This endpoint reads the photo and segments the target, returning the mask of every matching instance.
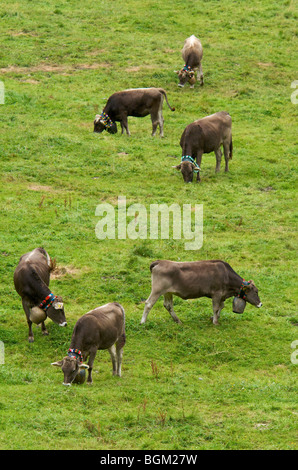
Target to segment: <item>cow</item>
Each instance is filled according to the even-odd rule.
[[[48,317],[61,326],[66,326],[67,324],[64,311],[64,307],[62,298],[53,294],[49,288],[50,278],[50,274],[54,267],[54,262],[43,248],[39,247],[21,256],[18,264],[14,272],[14,286],[22,301],[23,308],[25,312],[29,329],[29,341],[31,344],[34,340],[32,329],[32,322],[39,324],[40,322],[43,335],[49,335],[45,325],[44,320]]]
[[[238,296],[246,301],[259,308],[262,304],[259,297],[257,288],[252,280],[246,281],[232,269],[228,263],[220,260],[209,260],[190,262],[177,262],[166,260],[157,260],[151,263],[150,268],[152,275],[152,288],[151,293],[145,304],[141,324],[145,323],[148,315],[150,311],[160,296],[164,295],[164,306],[168,311],[175,322],[181,323],[173,309],[173,294],[183,299],[193,299],[203,297],[207,297],[212,299],[213,307],[213,324],[217,325],[220,313],[224,306],[224,301],[228,298],[234,296]]]
[[[92,384],[92,373],[93,363],[96,356],[97,350],[104,350],[108,349],[111,357],[113,368],[113,375],[121,376],[121,369],[123,350],[126,341],[125,330],[125,314],[124,309],[118,302],[112,302],[96,308],[90,311],[78,319],[74,328],[68,353],[62,360],[52,363],[52,366],[61,367],[64,374],[64,380],[63,385],[70,385],[73,383],[83,383],[85,379],[82,369],[88,369],[88,373],[87,384]],[[83,363],[89,357],[88,364]]]
[[[185,83],[189,82],[190,88],[194,88],[194,85],[196,80],[195,75],[196,70],[197,72],[197,80],[201,79],[200,80],[200,85],[203,86],[204,82],[204,78],[203,74],[202,65],[203,50],[202,45],[200,41],[194,34],[185,40],[184,45],[182,51],[182,57],[185,63],[184,67],[180,70],[174,72],[178,74],[179,82],[178,87],[184,87]]]
[[[114,93],[109,98],[101,114],[95,116],[94,125],[94,132],[100,133],[105,130],[114,135],[117,131],[117,125],[115,121],[120,122],[123,134],[125,129],[128,136],[130,136],[130,132],[128,128],[127,116],[144,117],[150,114],[152,123],[152,136],[156,136],[157,126],[159,126],[160,132],[160,137],[164,137],[163,127],[164,121],[162,113],[163,99],[165,98],[167,105],[173,112],[175,108],[170,106],[167,97],[166,91],[161,88],[139,88],[137,89],[130,89]]]
[[[225,161],[225,172],[229,171],[229,159],[232,159],[233,148],[232,137],[232,122],[231,117],[228,112],[220,111],[195,121],[187,126],[183,132],[180,141],[180,145],[182,149],[182,156],[180,164],[173,166],[182,173],[184,182],[189,183],[193,181],[194,173],[197,173],[197,181],[201,182],[200,175],[202,157],[203,153],[210,153],[214,151],[216,158],[216,166],[215,171],[219,173],[222,154],[221,145],[223,146]]]

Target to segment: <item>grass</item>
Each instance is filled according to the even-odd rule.
[[[143,1],[141,5],[134,0],[78,4],[74,1],[6,1],[0,8],[1,37],[0,78],[5,84],[5,104],[0,106],[1,187],[0,306],[0,339],[5,345],[5,364],[0,365],[0,449],[297,449],[297,365],[291,363],[291,342],[297,339],[297,213],[295,209],[297,162],[297,107],[290,100],[297,62],[297,15],[294,1],[244,3],[231,1]],[[159,299],[143,327],[139,323],[151,286],[149,264],[157,258],[177,260],[224,259],[246,279],[254,279],[264,306],[259,311],[248,305],[243,315],[232,314],[232,299],[227,300],[218,328],[210,322],[211,304],[209,299],[185,301],[175,299],[175,309],[183,324],[174,324]],[[184,251],[184,240],[97,240],[95,207],[105,201],[116,207],[119,194],[127,197],[127,204],[180,203],[204,204],[204,246],[198,251]],[[112,377],[108,352],[97,353],[92,386],[62,387],[62,373],[49,365],[66,354],[75,321],[93,307],[116,300],[126,308],[127,342],[125,347],[122,379]],[[49,337],[42,337],[39,327],[34,329],[35,343],[28,344],[26,319],[11,280],[20,255],[41,245],[56,259],[61,274],[51,281],[51,290],[63,296],[68,324],[67,330],[47,321]],[[179,142],[184,127],[194,120],[222,109],[229,111],[233,121],[234,156],[228,173],[214,174],[215,155],[203,155],[201,184],[184,185],[180,174],[171,168],[181,157]],[[165,88],[175,114],[164,105],[165,139],[151,138],[151,118],[129,118],[130,136],[93,135],[93,119],[112,93],[125,88],[153,86]],[[195,33],[203,42],[205,87],[178,89],[174,70],[183,65],[180,52],[185,37]]]

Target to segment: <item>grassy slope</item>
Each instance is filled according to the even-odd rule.
[[[1,41],[1,76],[6,88],[6,104],[0,106],[1,171],[0,338],[5,344],[5,365],[0,366],[1,449],[69,448],[102,449],[268,449],[295,448],[295,402],[297,366],[290,363],[291,342],[297,338],[295,208],[297,108],[289,101],[297,67],[294,2],[231,2],[206,1],[193,3],[187,0],[162,2],[143,1],[141,6],[132,0],[96,3],[86,0],[83,7],[74,1],[7,1],[0,7]],[[185,302],[175,299],[176,310],[184,325],[175,325],[158,300],[144,328],[139,325],[145,299],[150,293],[149,263],[156,258],[184,260],[224,258],[244,277],[256,281],[264,307],[258,311],[249,305],[243,316],[233,314],[228,300],[218,328],[210,323],[211,305],[208,298]],[[204,207],[204,244],[200,252],[184,251],[184,240],[120,240],[100,242],[95,236],[95,206],[104,201],[116,204],[118,195],[126,195],[128,203],[202,203]],[[62,388],[62,374],[49,364],[65,355],[76,319],[93,307],[115,299],[124,305],[127,318],[127,340],[121,381],[112,377],[108,353],[97,354],[93,387]],[[26,320],[12,282],[13,271],[21,254],[41,244],[67,271],[65,275],[52,281],[52,290],[64,296],[69,327],[62,329],[48,321],[49,337],[43,338],[35,327],[35,343],[28,345]],[[194,119],[222,109],[229,111],[233,119],[234,156],[228,174],[214,174],[215,155],[204,155],[201,185],[183,185],[181,176],[170,167],[180,160],[179,140],[184,127]],[[150,138],[151,118],[129,119],[131,138],[118,134],[95,136],[92,132],[94,114],[102,109],[107,97],[116,90],[144,86],[161,86],[167,90],[170,103],[177,108],[174,114],[164,105],[165,140]],[[179,90],[173,71],[182,65],[180,51],[184,38],[193,33],[201,38],[204,48],[205,88]]]

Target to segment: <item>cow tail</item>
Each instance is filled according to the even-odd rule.
[[[160,88],[159,87],[159,91],[164,95],[166,102],[168,106],[171,110],[171,111],[175,111],[175,107],[171,107],[168,101],[166,91],[164,89]]]
[[[122,311],[123,317],[123,332],[118,341],[118,346],[119,348],[123,348],[126,342],[125,325],[125,313],[124,309],[121,304],[118,304]]]
[[[229,160],[230,159],[232,159],[233,150],[233,146],[232,139],[231,137],[230,148]]]

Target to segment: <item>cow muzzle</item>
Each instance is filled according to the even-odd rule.
[[[67,322],[63,322],[58,325],[62,327],[63,327],[67,326]]]
[[[63,385],[66,386],[71,386],[71,383],[64,383],[63,381]]]
[[[184,86],[184,84],[180,84],[179,82],[178,87],[179,87],[183,88]]]
[[[262,302],[261,302],[257,305],[257,309],[258,308],[262,307]]]

